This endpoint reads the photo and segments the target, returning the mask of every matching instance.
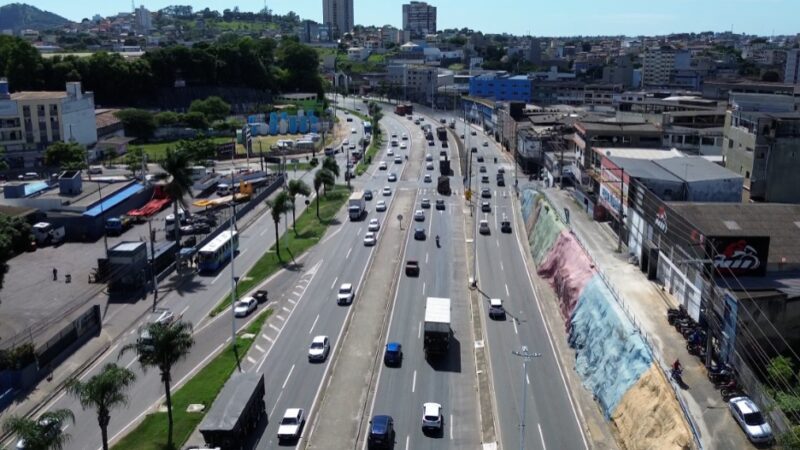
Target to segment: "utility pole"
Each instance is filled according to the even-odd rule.
[[[148,225],[150,242],[150,262],[153,279],[153,311],[155,313],[158,296],[158,281],[155,266],[155,254],[154,245],[155,235],[152,229],[152,218],[147,220]]]
[[[520,419],[520,429],[519,446],[520,450],[524,450],[525,432],[526,408],[526,399],[527,395],[526,391],[527,383],[527,363],[535,358],[543,356],[539,353],[530,353],[527,346],[522,346],[520,351],[512,351],[512,354],[523,359],[523,367],[522,380],[521,380],[523,389],[522,400],[522,407]]]
[[[617,253],[620,253],[622,250],[622,234],[624,226],[624,168],[621,168],[620,181],[620,198],[619,209],[618,213],[619,217],[618,242]]]
[[[238,352],[236,352],[236,326],[235,305],[237,297],[237,279],[235,275],[235,266],[234,268],[235,252],[233,246],[235,227],[235,212],[232,212],[230,222],[231,256],[230,255],[231,278],[231,308],[232,344],[236,354],[237,366],[241,373],[241,368],[239,364]],[[276,246],[280,243],[276,242]]]

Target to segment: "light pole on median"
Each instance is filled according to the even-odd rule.
[[[526,404],[526,400],[527,392],[526,394],[527,378],[527,363],[535,358],[543,356],[539,353],[531,353],[526,346],[522,346],[521,351],[512,351],[513,355],[523,358],[523,365],[522,384],[523,388],[522,403],[522,407],[520,419],[520,431],[519,446],[520,450],[524,450],[525,430]]]

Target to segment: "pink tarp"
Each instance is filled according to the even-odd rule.
[[[565,322],[565,327],[569,329],[569,321],[574,311],[580,295],[584,288],[594,275],[595,272],[590,261],[571,233],[564,231],[558,237],[556,241],[538,268],[538,274],[547,280],[556,293],[562,318]]]

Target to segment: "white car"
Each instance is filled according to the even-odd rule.
[[[426,165],[426,169],[429,170],[434,170],[434,166],[432,162],[427,162]]]
[[[337,304],[348,304],[353,302],[354,296],[354,289],[351,283],[343,283],[340,287],[337,296]]]
[[[400,156],[396,156],[394,159],[394,163],[397,164],[402,164],[402,158]]]
[[[387,207],[386,202],[383,200],[379,200],[376,204],[375,208],[377,212],[382,212],[386,211]]]
[[[387,156],[394,156],[394,154],[393,149],[389,148],[387,151]]]
[[[416,210],[414,214],[414,220],[417,221],[423,221],[425,220],[425,216],[423,210],[419,209],[421,210]]]
[[[375,233],[371,232],[367,232],[364,237],[363,241],[365,246],[374,246],[376,243],[376,238]]]
[[[392,133],[391,136],[391,138],[395,138],[396,140],[397,136],[397,133]]]
[[[388,181],[391,182],[396,182],[397,180],[397,175],[394,173],[390,173],[388,177]],[[387,195],[389,194],[384,194]],[[388,187],[387,188],[388,190]]]
[[[382,193],[383,196],[391,196],[391,188],[387,186],[383,188]],[[391,179],[391,174],[390,176],[390,181]]]
[[[758,407],[750,398],[742,396],[730,399],[728,403],[731,414],[743,430],[749,440],[753,443],[767,443],[773,441],[773,434],[770,426],[764,418]]]
[[[400,143],[400,149],[407,149],[407,145],[404,143]]]
[[[432,154],[428,153],[426,156],[426,161],[431,162],[429,161],[433,161],[433,157]]]
[[[381,161],[379,164],[379,170],[387,170],[388,167],[385,161]]]
[[[429,402],[423,404],[422,421],[422,428],[423,432],[441,432],[443,428],[442,406],[437,403]]]
[[[370,220],[368,227],[368,231],[379,231],[380,227],[380,224],[378,218],[374,218]]]
[[[244,317],[248,315],[252,312],[257,308],[257,302],[255,298],[248,296],[249,297],[244,297],[235,303],[234,309],[234,313],[235,317]]]
[[[305,422],[304,410],[300,408],[290,408],[285,411],[278,428],[277,437],[280,442],[287,440],[299,438]]]
[[[432,182],[432,178],[431,175],[426,173],[423,178],[423,180],[425,183],[429,183]]]
[[[402,140],[408,140],[408,135],[405,133],[403,133],[402,136]]]
[[[351,132],[352,134],[356,134],[357,132],[356,128],[351,128]]]
[[[330,349],[330,345],[329,338],[322,335],[314,337],[310,345],[308,353],[308,359],[310,362],[317,361],[325,361],[329,353]]]

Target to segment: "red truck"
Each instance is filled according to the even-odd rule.
[[[398,104],[395,108],[395,114],[402,116],[405,116],[413,114],[413,105],[409,104]]]

